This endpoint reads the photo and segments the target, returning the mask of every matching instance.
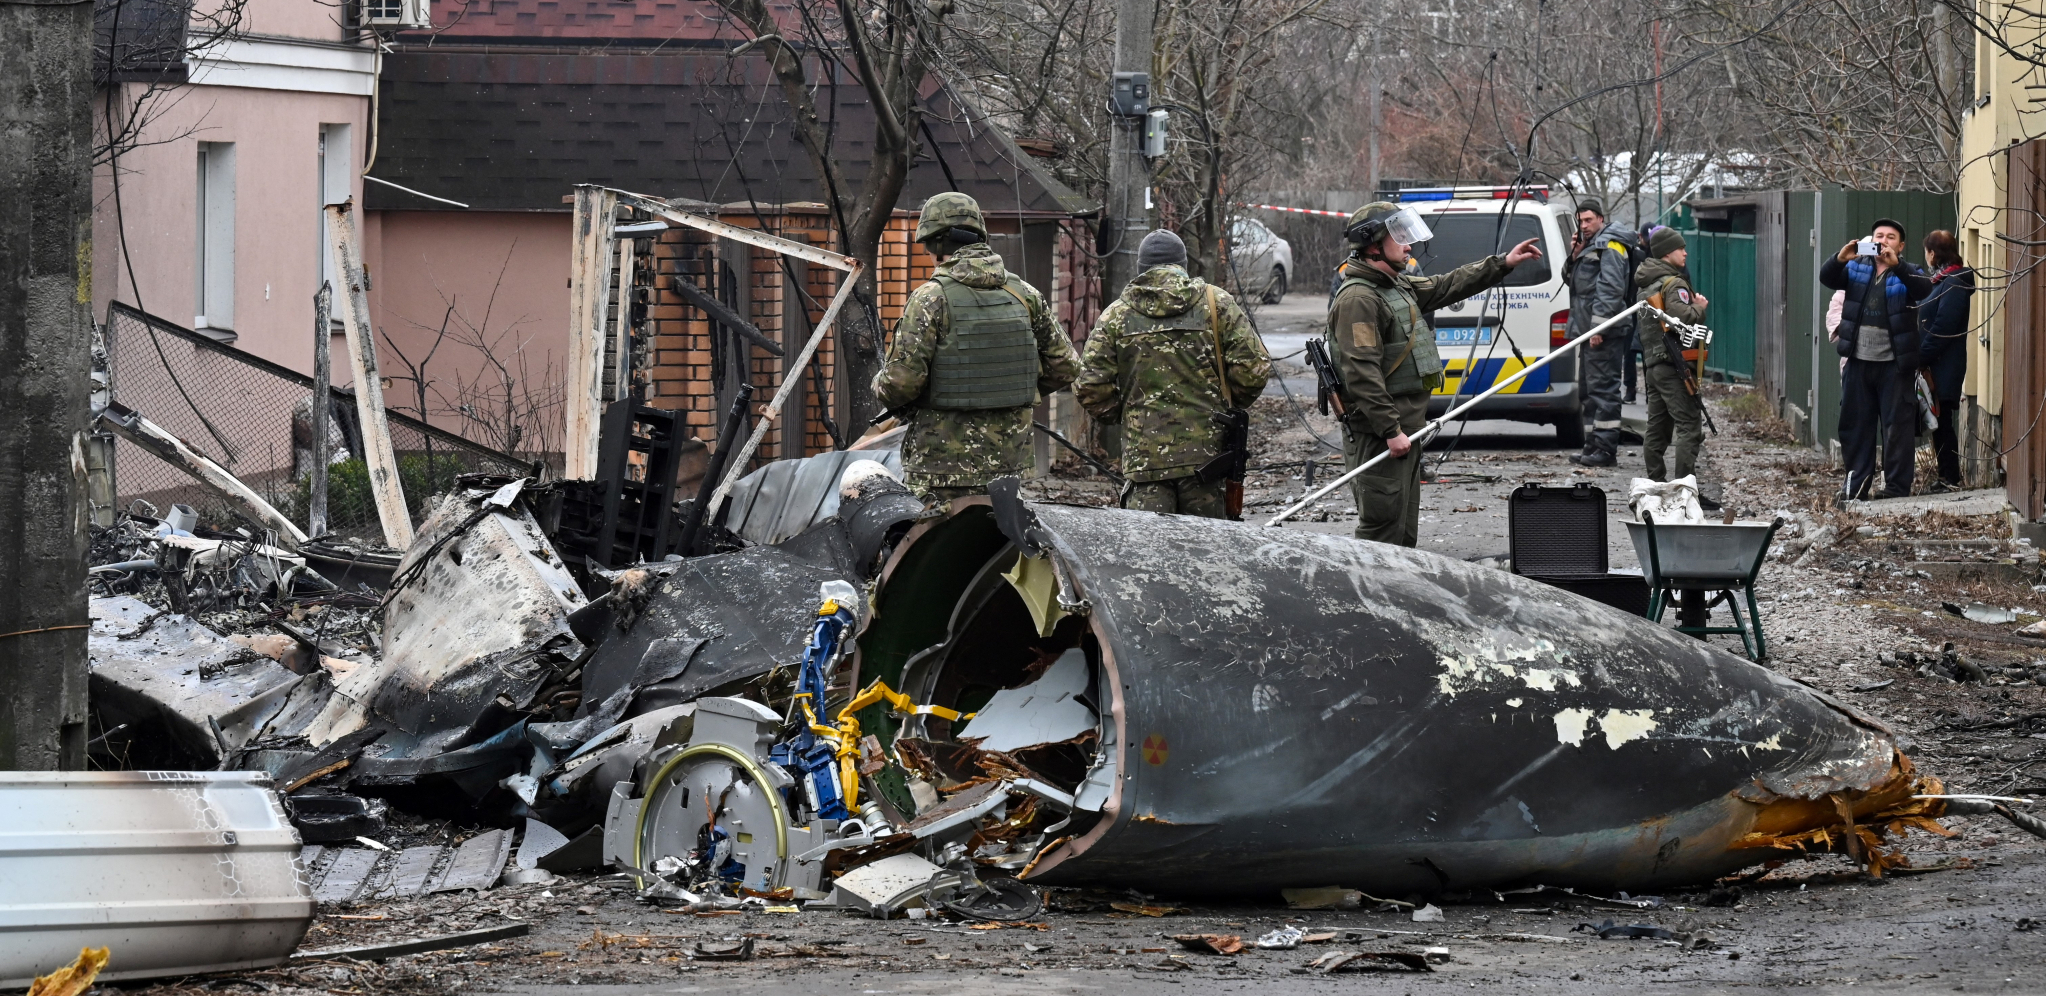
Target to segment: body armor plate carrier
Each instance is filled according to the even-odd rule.
[[[1030,311],[1015,288],[1014,276],[1001,288],[977,289],[942,275],[934,278],[942,287],[949,314],[948,327],[933,356],[924,408],[960,410],[995,409],[1027,406],[1035,403],[1039,360]]]

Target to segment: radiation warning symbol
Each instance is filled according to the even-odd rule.
[[[1148,764],[1154,766],[1161,766],[1165,763],[1169,753],[1169,747],[1166,738],[1161,734],[1154,733],[1149,735],[1143,740],[1141,745],[1144,761]]]

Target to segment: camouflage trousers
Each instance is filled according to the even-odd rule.
[[[1226,481],[1217,481],[1212,484],[1203,483],[1196,475],[1158,481],[1125,483],[1121,496],[1121,506],[1127,509],[1223,519],[1227,518]]]
[[[1701,400],[1684,389],[1682,372],[1675,365],[1665,362],[1648,367],[1643,371],[1647,397],[1647,428],[1644,439],[1643,453],[1646,477],[1659,482],[1694,474],[1704,434]],[[1670,466],[1665,467],[1665,455],[1673,441],[1675,448]]]
[[[954,499],[988,494],[987,486],[943,486],[933,485],[924,480],[919,480],[919,475],[911,473],[906,475],[905,485],[924,502],[927,507],[949,505]]]

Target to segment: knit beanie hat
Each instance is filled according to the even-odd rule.
[[[1187,259],[1186,247],[1181,239],[1171,231],[1160,229],[1147,234],[1140,244],[1138,253],[1140,268],[1147,269],[1162,265],[1183,265]]]
[[[1669,227],[1659,227],[1649,236],[1649,253],[1656,258],[1662,258],[1675,251],[1686,248],[1686,243],[1681,234]]]

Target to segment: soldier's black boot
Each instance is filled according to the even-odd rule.
[[[1609,467],[1617,465],[1618,432],[1614,430],[1597,430],[1588,438],[1585,452],[1572,457],[1571,462],[1580,466],[1593,467]]]

